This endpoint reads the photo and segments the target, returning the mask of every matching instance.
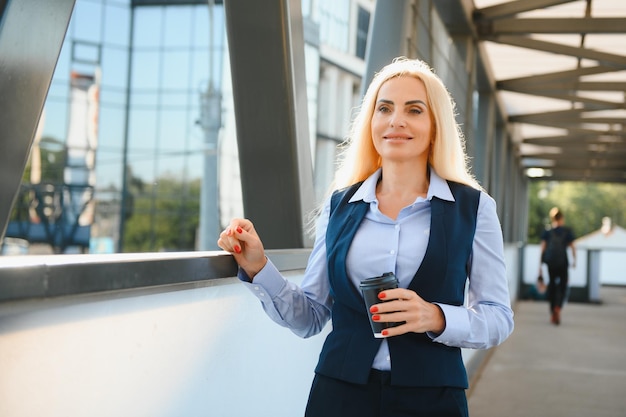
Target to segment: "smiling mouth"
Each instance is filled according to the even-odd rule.
[[[408,137],[390,136],[384,136],[383,139],[388,140],[411,140],[412,138],[413,137]]]

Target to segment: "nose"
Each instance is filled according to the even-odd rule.
[[[393,127],[406,127],[406,121],[404,115],[398,112],[399,113],[394,113],[390,119],[390,126]]]

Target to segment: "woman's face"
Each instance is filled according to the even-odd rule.
[[[426,164],[431,146],[432,128],[430,110],[427,106],[428,101],[425,87],[422,81],[410,76],[401,76],[387,80],[380,88],[377,97],[374,111],[371,121],[371,132],[375,148],[383,160],[403,161],[416,160]]]

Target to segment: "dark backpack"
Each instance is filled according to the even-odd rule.
[[[568,266],[567,247],[566,238],[567,234],[565,229],[558,230],[552,229],[549,233],[549,238],[547,242],[547,245],[542,257],[542,262],[546,264],[551,268],[563,268]]]

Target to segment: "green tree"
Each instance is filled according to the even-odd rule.
[[[529,187],[529,220],[528,243],[539,243],[542,230],[550,225],[548,213],[552,207],[557,206],[563,211],[567,223],[573,230],[576,237],[583,236],[599,229],[604,217],[610,217],[613,223],[619,225],[626,225],[626,186],[622,184],[571,182],[560,182],[532,181]]]
[[[65,165],[65,147],[63,142],[52,137],[45,136],[39,141],[41,168],[41,182],[45,183],[62,184],[63,180],[63,173]],[[32,156],[28,161],[22,179],[22,183],[30,183],[32,164]]]
[[[133,214],[126,220],[124,238],[124,251],[129,252],[175,251],[194,250],[196,233],[199,222],[200,179],[189,182],[181,181],[172,177],[162,177],[152,184],[145,183],[140,187],[134,187],[133,194]]]
[[[29,217],[29,209],[34,208],[34,193],[35,187],[42,187],[39,184],[46,185],[52,187],[56,187],[63,184],[66,150],[63,142],[52,137],[44,136],[39,143],[40,177],[40,182],[37,184],[31,184],[32,170],[32,153],[28,160],[22,176],[22,187],[13,206],[10,221],[28,221]]]

